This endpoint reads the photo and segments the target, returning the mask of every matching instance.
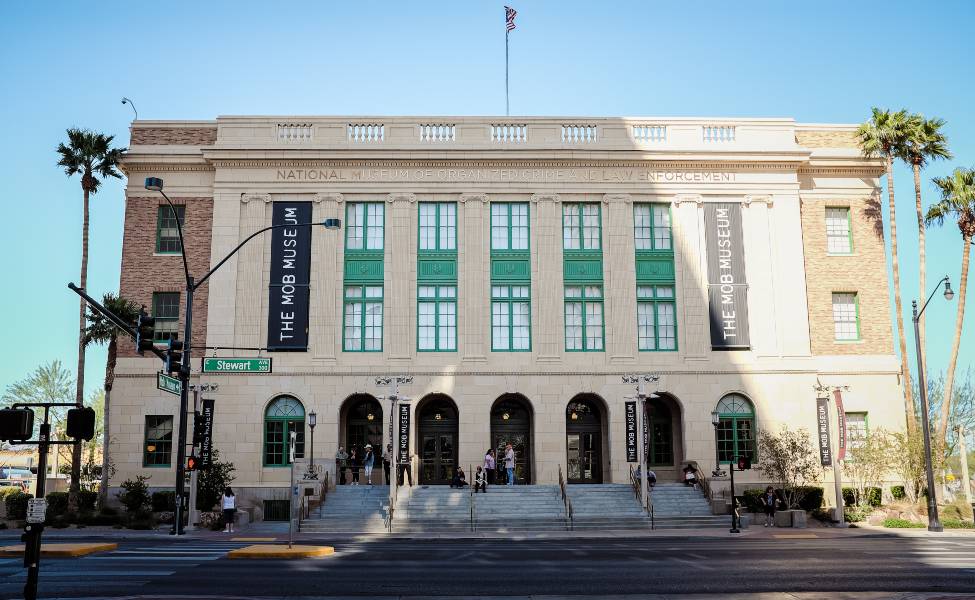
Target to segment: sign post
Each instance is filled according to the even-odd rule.
[[[297,433],[294,431],[289,431],[289,461],[290,467],[289,492],[289,540],[288,544],[289,550],[293,545],[293,541],[295,514],[295,499],[298,494],[298,486],[295,481],[295,471],[294,466],[296,441]]]

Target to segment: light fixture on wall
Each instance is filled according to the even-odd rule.
[[[505,411],[502,415],[502,419],[507,421],[508,420],[510,419],[510,415],[508,411]]]
[[[366,418],[370,421],[373,421],[375,417],[373,413],[371,412],[369,413],[368,413]]]
[[[577,420],[578,420],[578,414],[574,409],[570,414],[570,419],[574,421]]]
[[[148,445],[147,448],[146,448],[148,452],[155,452],[156,450],[156,446],[154,445]]]
[[[442,415],[440,412],[436,412],[434,418],[436,418],[434,419],[438,421],[442,420]]]

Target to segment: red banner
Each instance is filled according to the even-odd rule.
[[[845,414],[842,397],[840,390],[836,389],[834,392],[834,398],[837,412],[838,426],[838,460],[842,460],[845,458],[846,448],[847,431]]]

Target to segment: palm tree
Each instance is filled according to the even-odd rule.
[[[909,378],[910,372],[908,364],[900,287],[900,281],[893,179],[892,174],[894,157],[905,144],[910,128],[910,121],[906,110],[892,111],[873,107],[871,119],[860,126],[856,132],[863,155],[867,157],[883,157],[886,162],[885,175],[888,193],[889,217],[894,294],[902,373],[906,382]],[[916,417],[911,388],[905,384],[904,391],[908,428],[912,431],[916,430]]]
[[[89,236],[89,197],[98,191],[102,178],[112,177],[122,179],[117,167],[125,148],[111,148],[114,137],[90,131],[72,128],[67,130],[68,143],[59,143],[57,150],[60,158],[57,164],[62,167],[68,177],[80,173],[83,198],[82,250],[80,276],[80,288],[87,288],[87,271]],[[79,321],[78,359],[75,400],[76,405],[83,406],[84,390],[86,304],[83,298],[80,302]],[[69,493],[69,512],[77,512],[80,485],[81,447],[79,443],[73,447],[71,474]]]
[[[941,129],[945,123],[942,119],[926,119],[921,114],[910,115],[908,136],[903,146],[898,149],[897,156],[912,167],[915,187],[915,198],[919,237],[919,279],[920,297],[926,297],[926,260],[925,223],[921,192],[921,170],[929,161],[941,158],[950,159],[952,156],[947,147],[947,140]],[[921,360],[922,368],[926,368],[925,354],[925,326],[923,316],[919,324],[919,335],[921,350]]]
[[[954,216],[962,236],[963,250],[955,329],[950,358],[944,385],[944,398],[941,408],[938,436],[943,448],[945,446],[949,416],[951,412],[951,403],[955,372],[964,318],[971,244],[975,236],[975,169],[956,168],[951,176],[932,179],[940,190],[942,198],[938,203],[930,207],[925,217],[926,223],[936,222],[941,226],[947,216]]]
[[[114,381],[118,352],[117,340],[119,329],[99,312],[89,309],[87,317],[88,324],[85,331],[85,345],[107,343],[108,349],[104,385],[103,438],[103,449],[101,479],[99,490],[100,505],[104,506],[108,498],[109,454],[110,397]],[[105,293],[101,303],[111,312],[134,327],[139,314],[139,307],[133,302],[112,293]]]

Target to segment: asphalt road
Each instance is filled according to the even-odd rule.
[[[570,594],[574,595],[696,593],[809,592],[813,591],[972,592],[975,588],[975,538],[935,538],[852,537],[833,539],[574,539],[542,541],[472,540],[389,540],[335,544],[337,554],[327,558],[300,561],[228,560],[225,551],[247,544],[220,540],[122,541],[117,551],[76,559],[43,559],[40,597],[107,597],[127,595],[195,595],[281,597],[338,595],[383,596]],[[0,560],[0,598],[20,598],[25,575],[20,558]]]

